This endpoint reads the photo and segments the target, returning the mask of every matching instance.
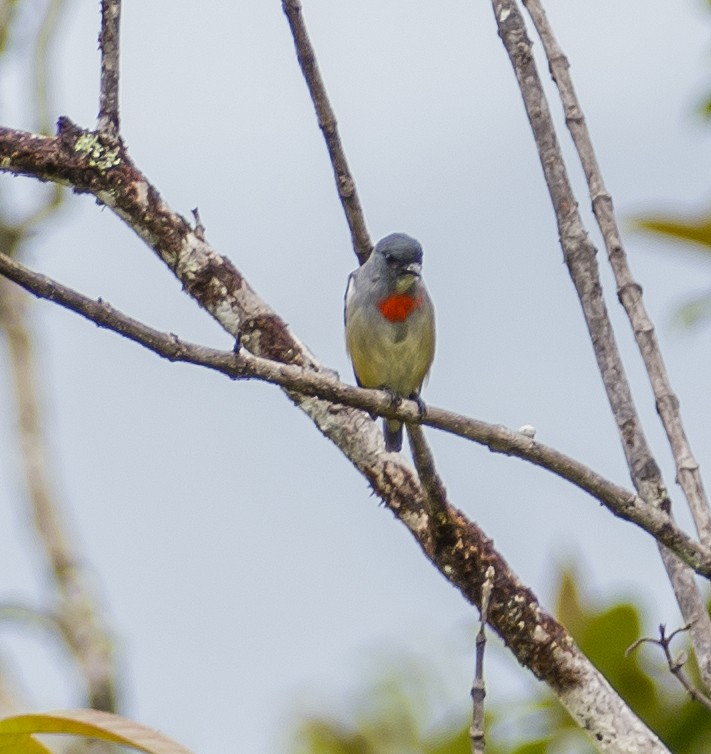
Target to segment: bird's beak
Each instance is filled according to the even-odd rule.
[[[421,276],[421,264],[416,262],[415,262],[404,265],[399,268],[395,285],[396,289],[399,293],[404,293],[410,290],[410,289]]]

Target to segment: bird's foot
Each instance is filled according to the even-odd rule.
[[[402,404],[403,397],[388,387],[382,386],[380,389],[386,393],[389,397],[390,402],[391,406],[395,408]]]
[[[427,407],[426,405],[418,393],[414,392],[408,397],[417,403],[420,419],[424,419],[427,414]]]

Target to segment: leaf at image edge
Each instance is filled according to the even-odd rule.
[[[704,217],[697,220],[680,218],[649,217],[645,218],[638,218],[633,221],[633,225],[636,229],[651,232],[684,241],[695,243],[707,247],[711,247],[711,217]]]
[[[21,736],[43,733],[50,734],[66,734],[94,738],[129,746],[149,754],[193,754],[187,748],[156,731],[126,718],[106,712],[85,709],[54,712],[19,715],[0,719],[0,752],[4,746],[3,741],[4,737]]]
[[[0,738],[0,754],[52,754],[51,750],[30,735],[7,735]]]

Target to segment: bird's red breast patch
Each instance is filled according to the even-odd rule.
[[[403,322],[408,318],[410,314],[421,306],[423,302],[423,295],[412,296],[404,293],[395,293],[383,299],[378,302],[378,308],[384,317],[391,322]]]

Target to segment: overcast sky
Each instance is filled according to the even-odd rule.
[[[476,613],[430,566],[403,526],[369,494],[368,485],[277,389],[167,362],[44,301],[34,307],[50,438],[66,509],[105,601],[122,660],[126,713],[204,754],[231,748],[262,754],[281,745],[296,710],[332,708],[383,666],[384,658],[413,657],[446,675],[441,705],[468,703]],[[406,230],[425,247],[425,275],[437,309],[438,350],[425,401],[512,428],[533,423],[540,438],[626,486],[630,481],[577,302],[557,241],[556,227],[515,80],[487,2],[446,2],[304,0],[304,11],[373,238]],[[174,209],[186,215],[198,205],[212,245],[226,255],[321,359],[351,381],[342,335],[342,298],[347,276],[356,264],[325,151],[278,0],[202,3],[124,2],[121,93],[123,135],[134,159]],[[708,207],[711,130],[694,113],[711,87],[711,17],[703,0],[548,0],[544,6],[567,55],[607,183],[623,222],[651,210],[703,211]],[[428,430],[451,500],[482,526],[524,581],[550,608],[559,567],[574,562],[592,596],[605,600],[634,597],[645,607],[649,627],[679,621],[654,543],[586,496],[539,468]],[[160,329],[206,344],[230,348],[229,337],[185,295],[172,275],[112,213],[83,196],[69,198],[61,220],[32,242],[25,262]],[[653,317],[696,455],[704,467],[711,451],[708,381],[711,327],[683,333],[671,325],[673,310],[685,297],[710,288],[711,262],[670,244],[628,232],[627,251]],[[40,603],[46,589],[25,512],[7,389],[0,391],[0,598]],[[87,128],[96,122],[98,79],[98,3],[73,1],[56,47],[54,119],[63,113]],[[75,706],[82,701],[60,653],[38,635],[0,626],[0,650],[22,675],[31,704],[42,709]],[[642,417],[682,521],[687,521],[648,385],[601,253],[608,298]],[[492,651],[489,698],[493,704],[533,684],[500,649]],[[29,126],[19,104],[29,83],[18,59],[0,81],[2,125]],[[571,172],[586,219],[589,202],[580,170],[571,162]],[[24,197],[30,181],[3,179],[5,187]],[[41,4],[27,2],[28,20]]]

